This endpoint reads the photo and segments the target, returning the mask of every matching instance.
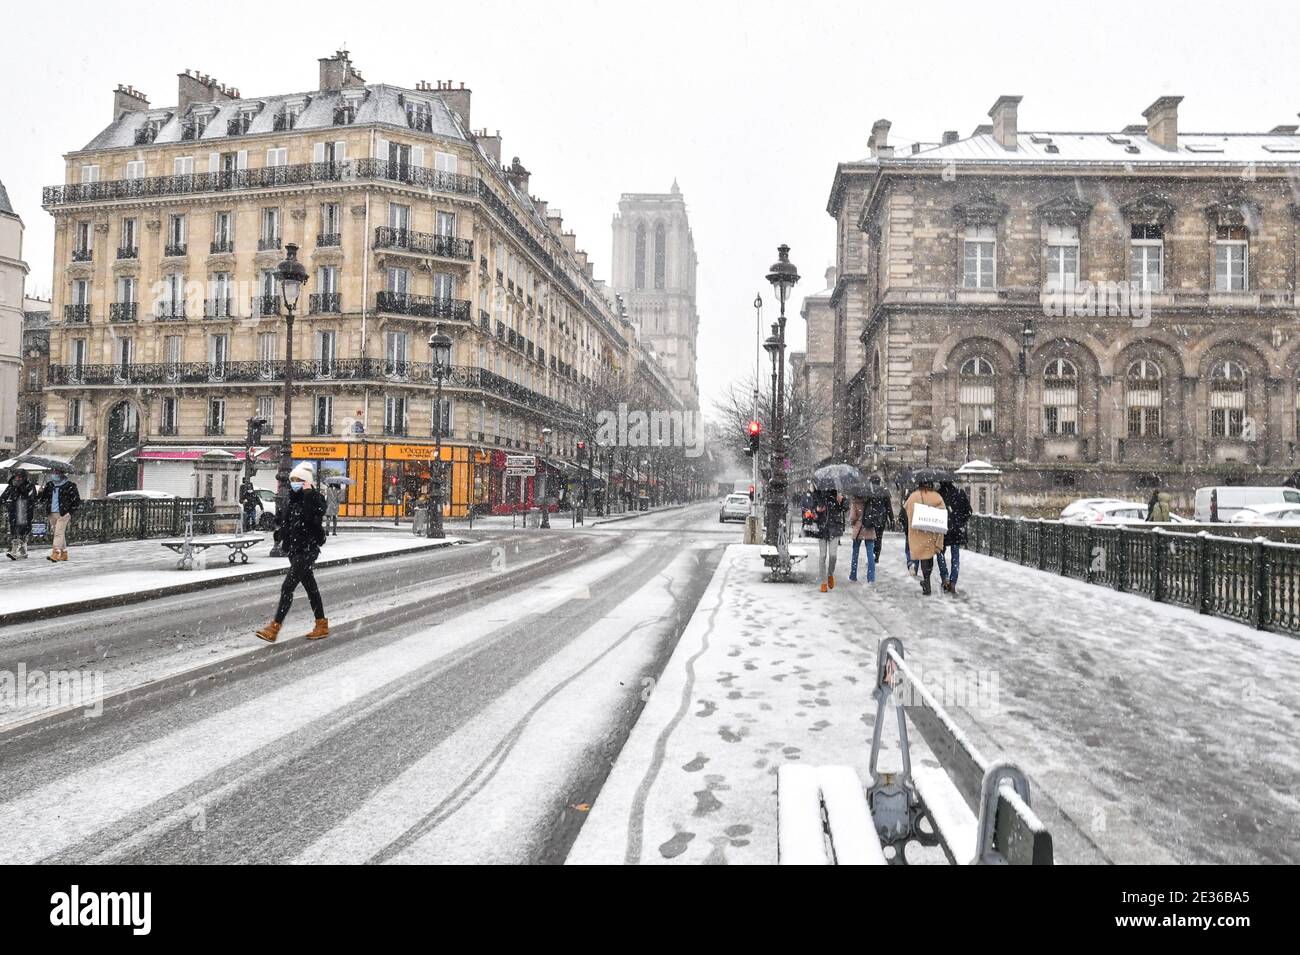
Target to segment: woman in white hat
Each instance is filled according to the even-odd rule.
[[[306,636],[309,641],[326,637],[329,631],[321,598],[313,573],[313,566],[326,539],[323,523],[326,509],[325,498],[315,487],[314,466],[309,462],[303,462],[293,469],[289,476],[290,486],[287,506],[282,514],[276,514],[275,539],[291,563],[284,581],[274,620],[266,627],[255,632],[257,636],[269,642],[274,642],[289,611],[297,585],[302,582],[316,619],[315,626]]]

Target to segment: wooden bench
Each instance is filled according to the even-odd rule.
[[[190,537],[160,541],[162,546],[180,555],[177,565],[177,569],[189,570],[193,568],[195,555],[214,547],[226,547],[230,552],[227,558],[228,564],[233,565],[238,561],[245,564],[249,561],[247,550],[251,547],[264,541],[266,537],[251,535],[209,535],[201,537]]]
[[[1013,762],[989,759],[979,752],[904,662],[903,644],[896,638],[887,638],[879,644],[874,695],[877,705],[869,763],[870,783],[864,790],[852,766],[782,765],[778,771],[778,854],[781,864],[872,864],[879,858],[891,864],[907,864],[906,845],[940,846],[950,864],[1053,864],[1053,838],[1031,808],[1028,779]],[[896,712],[902,768],[897,774],[878,770],[882,732],[890,708]],[[941,766],[912,766],[908,734],[909,719],[926,741]]]

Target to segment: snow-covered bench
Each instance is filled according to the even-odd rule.
[[[209,535],[200,537],[192,537],[164,540],[160,542],[162,546],[178,554],[177,569],[192,570],[195,556],[212,547],[226,547],[230,552],[226,561],[232,565],[239,561],[245,564],[249,561],[247,549],[266,540],[263,536],[249,535]]]
[[[783,864],[906,864],[904,849],[909,842],[941,847],[950,862],[960,864],[1053,864],[1052,837],[1031,809],[1028,780],[1012,762],[984,758],[906,665],[900,639],[882,639],[878,652],[875,696],[877,707],[869,766],[871,784],[864,790],[852,766],[783,765],[778,771],[779,861]],[[881,772],[878,767],[882,729],[890,707],[896,711],[902,766],[900,773]],[[943,767],[912,767],[907,723],[910,718]]]

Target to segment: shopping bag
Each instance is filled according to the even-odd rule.
[[[946,533],[948,528],[948,516],[946,508],[940,507],[933,507],[919,502],[914,505],[911,520],[911,527],[919,531],[938,533]]]

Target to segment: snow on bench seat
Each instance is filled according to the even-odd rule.
[[[942,839],[958,864],[968,864],[977,857],[979,822],[945,771],[940,767],[913,766],[912,780]]]
[[[778,769],[778,853],[780,865],[887,865],[867,804],[863,788],[856,771],[848,765],[817,766],[785,764]],[[823,806],[827,827],[823,827]]]

